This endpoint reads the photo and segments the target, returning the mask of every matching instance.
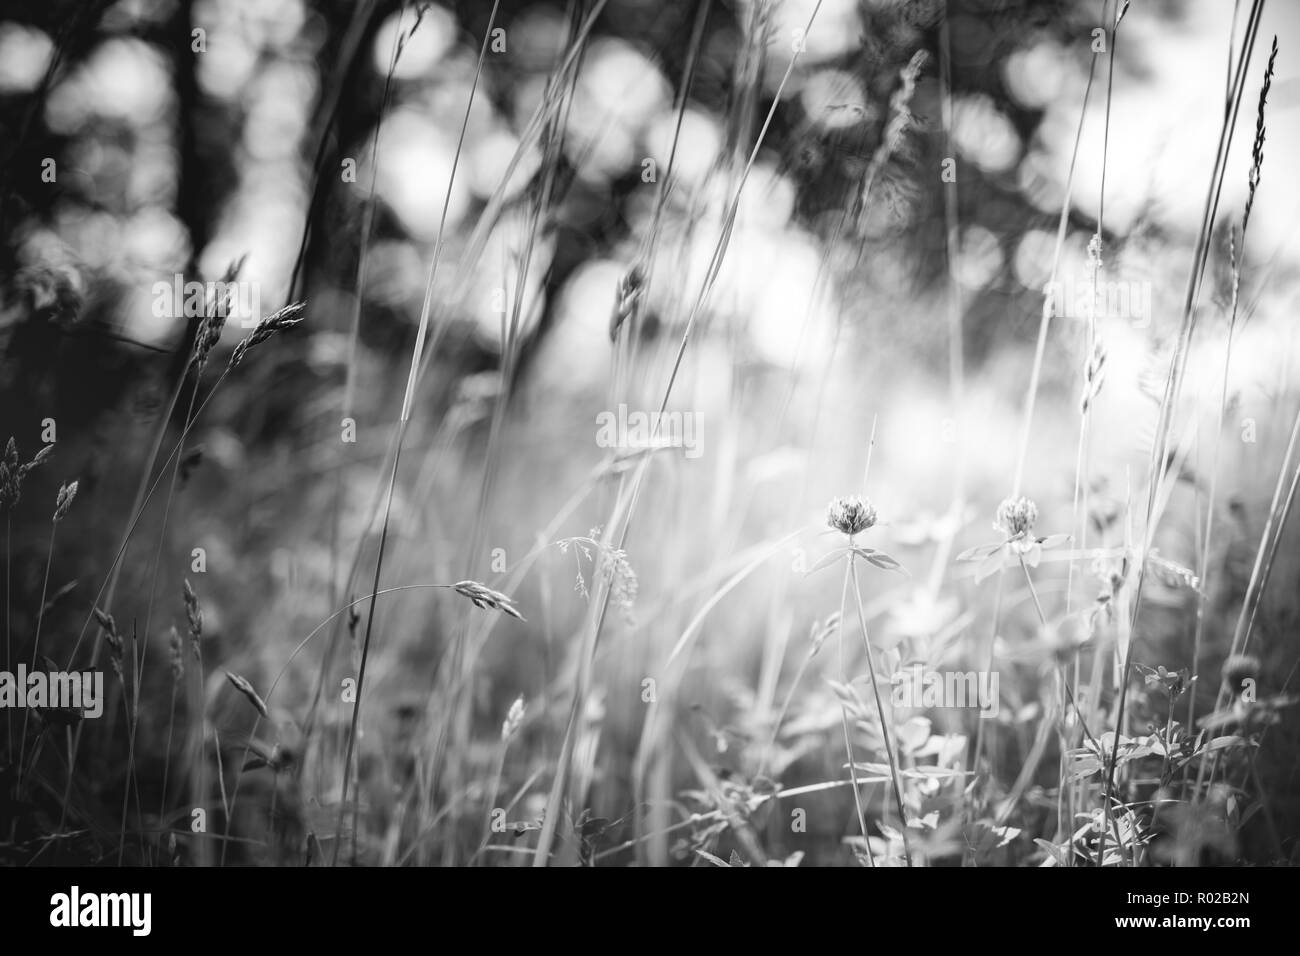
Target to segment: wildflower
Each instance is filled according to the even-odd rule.
[[[1023,496],[1014,496],[1004,499],[998,507],[994,524],[995,530],[1000,530],[1007,534],[1010,539],[1023,539],[1031,531],[1038,518],[1038,510],[1035,502]]]
[[[1144,675],[1144,679],[1146,686],[1152,689],[1162,689],[1172,699],[1179,697],[1189,683],[1187,670],[1170,671],[1161,664],[1155,668],[1140,664],[1139,668]]]
[[[830,502],[827,512],[827,525],[851,537],[873,527],[877,520],[877,512],[871,502],[854,495],[844,497],[836,497]]]
[[[878,515],[874,505],[868,500],[855,495],[833,498],[827,508],[826,520],[829,527],[846,535],[849,539],[848,546],[835,549],[824,556],[809,570],[810,574],[835,562],[842,554],[858,557],[879,568],[904,572],[898,561],[882,551],[860,546],[853,542],[854,536],[871,528],[877,523]]]
[[[1038,518],[1038,508],[1033,500],[1019,494],[1005,498],[998,506],[993,527],[1007,536],[1000,542],[971,548],[958,555],[957,561],[980,561],[974,578],[979,581],[999,570],[1009,561],[1023,561],[1028,567],[1037,567],[1043,550],[1058,547],[1070,541],[1070,535],[1034,536],[1033,531]]]

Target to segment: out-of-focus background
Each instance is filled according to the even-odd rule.
[[[843,538],[825,526],[828,500],[865,492],[880,519],[859,541],[891,554],[906,572],[861,566],[862,616],[882,669],[913,662],[984,671],[993,637],[1001,700],[995,720],[952,709],[887,714],[888,755],[867,679],[858,723],[871,853],[900,860],[887,763],[905,762],[908,812],[931,862],[1076,863],[1070,816],[1100,805],[1105,778],[1072,776],[1066,749],[1087,747],[1057,679],[1075,686],[1097,733],[1113,729],[1126,642],[1137,666],[1187,672],[1172,702],[1135,667],[1124,732],[1135,740],[1212,711],[1263,538],[1283,527],[1245,662],[1283,715],[1232,769],[1134,762],[1121,776],[1149,862],[1294,860],[1300,818],[1288,693],[1295,664],[1296,552],[1276,495],[1291,472],[1300,222],[1300,9],[1281,2],[1263,10],[1211,229],[1185,377],[1171,404],[1170,475],[1136,628],[1081,620],[1145,536],[1150,465],[1238,49],[1250,25],[1249,4],[1159,3],[1115,4],[1009,0],[417,3],[281,0],[9,0],[0,14],[0,429],[23,461],[54,444],[6,512],[6,663],[40,656],[106,668],[113,712],[76,730],[9,727],[10,859],[169,862],[351,860],[370,863],[521,863],[559,807],[557,845],[581,862],[756,860],[850,863],[856,815],[845,768],[842,679],[867,670],[855,601],[842,602],[843,564],[817,565]],[[1072,534],[1068,555],[978,581],[960,551],[999,540],[993,512],[1014,491],[1035,499],[1038,534]],[[223,369],[251,323],[231,318],[206,363],[189,364],[213,296],[187,312],[173,289],[226,277],[249,318],[304,301],[304,320]],[[601,439],[601,417],[659,408],[665,394],[696,446],[622,458]],[[1278,42],[1258,189],[1250,190],[1257,101],[1274,34]],[[465,579],[508,593],[523,621],[433,585]],[[397,467],[392,457],[421,320],[423,362]],[[1189,776],[1201,789],[1162,821],[1151,794]],[[730,821],[724,799],[761,802],[776,784],[808,792]],[[844,607],[841,629],[808,664],[810,628]],[[119,679],[96,607],[110,614],[127,647]],[[586,644],[601,573],[613,590],[594,648]],[[606,529],[635,480],[634,512],[612,543]],[[200,662],[183,595],[187,580],[201,608]],[[59,485],[78,480],[67,517],[50,524]],[[224,673],[245,677],[268,708],[261,717]],[[1061,294],[1037,356],[1048,280]],[[350,688],[367,661],[356,744]],[[501,723],[522,696],[523,721],[502,740]],[[1096,287],[1108,305],[1097,315],[1080,306]]]

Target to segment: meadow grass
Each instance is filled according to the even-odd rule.
[[[207,623],[239,589],[210,572],[167,588],[176,523],[220,509],[185,490],[186,443],[225,382],[312,328],[312,293],[261,319],[205,388],[227,310],[213,301],[145,449],[131,504],[79,631],[57,650],[72,667],[93,627],[90,667],[107,651],[124,725],[38,720],[5,729],[17,795],[56,809],[45,833],[10,829],[10,850],[28,862],[110,860],[151,865],[617,865],[966,865],[1131,866],[1212,861],[1291,862],[1296,808],[1268,790],[1288,767],[1262,745],[1286,730],[1294,697],[1260,660],[1294,660],[1294,646],[1260,646],[1279,631],[1264,619],[1300,477],[1300,412],[1267,451],[1276,461],[1243,595],[1210,590],[1233,573],[1223,552],[1228,446],[1229,375],[1241,326],[1247,228],[1259,185],[1276,40],[1260,88],[1246,208],[1228,228],[1230,285],[1213,435],[1198,434],[1198,396],[1184,394],[1231,148],[1263,8],[1252,2],[1230,65],[1219,144],[1155,414],[1146,475],[1127,473],[1116,514],[1101,513],[1096,408],[1105,393],[1106,328],[1091,314],[1067,337],[1045,294],[1032,349],[1012,350],[1017,408],[1005,454],[959,443],[944,475],[927,475],[909,502],[891,444],[844,401],[861,362],[891,386],[887,341],[862,358],[850,307],[833,286],[872,258],[861,232],[883,181],[918,130],[911,103],[931,57],[919,50],[900,68],[877,148],[824,234],[792,362],[763,379],[721,299],[746,226],[743,208],[803,62],[795,48],[779,78],[767,76],[772,6],[749,5],[731,92],[731,139],[717,158],[708,193],[678,180],[678,147],[713,5],[704,0],[691,18],[667,162],[640,233],[629,236],[608,319],[608,366],[596,400],[659,410],[648,444],[579,457],[527,407],[549,401],[529,379],[528,274],[549,268],[541,249],[561,213],[580,69],[605,3],[570,18],[567,39],[502,178],[467,235],[453,239],[447,217],[500,6],[488,14],[459,131],[404,378],[366,400],[362,329],[382,130],[400,56],[422,21],[396,28],[369,148],[371,179],[362,208],[337,412],[389,437],[364,469],[349,444],[328,452],[336,474],[293,479],[291,493],[327,505],[316,536],[327,558],[323,599],[304,607],[268,594],[268,635],[239,642]],[[436,382],[469,332],[455,315],[507,214],[521,213],[523,243],[512,251],[493,386],[479,405]],[[1056,282],[1074,206],[1074,175],[1101,55],[1107,59],[1101,179],[1088,277],[1094,289],[1105,260],[1105,182],[1116,43],[1129,4],[1105,0],[1107,52],[1092,54],[1052,252],[1049,281]],[[890,688],[907,666],[1003,676],[993,715],[898,704]],[[729,371],[709,457],[688,469],[657,443],[668,410],[702,400],[717,347]],[[951,260],[942,294],[945,371],[931,382],[961,430],[983,385],[966,357],[962,291]],[[37,662],[59,530],[85,503],[60,475],[28,661]],[[952,155],[951,40],[945,20],[938,30],[941,140]],[[0,463],[0,505],[10,521],[26,471],[15,450]],[[1068,452],[1052,459],[1035,444],[1044,414],[1068,424]],[[1189,565],[1164,556],[1164,531],[1177,519],[1195,528]],[[945,254],[955,262],[960,238],[956,184],[941,197]],[[803,454],[786,486],[752,472],[792,445]],[[1081,400],[1063,403],[1044,385],[1059,350]],[[506,186],[530,149],[541,159],[523,198],[508,200]],[[1177,487],[1204,445],[1210,467],[1190,506]],[[77,758],[87,739],[122,761],[117,773]],[[1068,494],[1026,494],[1053,467],[1068,479]],[[833,320],[828,354],[803,354],[822,316]],[[1192,616],[1159,636],[1157,613],[1172,603]],[[157,541],[138,568],[127,559],[145,528]],[[191,391],[169,456],[162,456],[187,387]],[[932,491],[939,518],[907,511]],[[682,269],[684,234],[704,268]],[[148,653],[154,632],[166,635],[168,654]],[[1169,638],[1184,660],[1156,659]],[[515,561],[487,561],[499,542]],[[7,608],[6,662],[15,660]]]

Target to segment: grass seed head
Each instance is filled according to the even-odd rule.
[[[197,656],[199,648],[199,643],[203,633],[203,614],[195,593],[187,578],[183,586],[183,594],[189,631],[193,648]]]
[[[248,680],[232,672],[226,672],[227,678],[232,685],[258,712],[262,718],[269,718],[269,711],[264,701],[256,692]]]
[[[466,580],[453,585],[453,589],[459,594],[467,598],[476,606],[480,608],[497,610],[522,621],[523,617],[513,606],[512,599],[503,593],[495,591],[478,582]]]
[[[233,369],[239,364],[250,349],[264,342],[279,332],[286,331],[300,324],[304,320],[305,302],[291,304],[261,320],[251,333],[239,342],[231,356],[228,368]]]
[[[1266,133],[1266,106],[1273,79],[1278,48],[1276,34],[1273,39],[1272,46],[1258,100],[1255,136],[1252,147],[1252,163],[1248,183],[1248,194],[1243,217],[1242,226],[1243,234],[1250,217],[1261,177]]]
[[[195,340],[191,358],[191,366],[201,373],[212,350],[219,341],[226,322],[225,308],[214,303],[200,325]]]
[[[56,524],[65,518],[72,502],[75,498],[78,488],[78,482],[74,480],[69,484],[61,485],[56,501],[56,508],[53,516],[53,520]]]
[[[221,290],[221,299],[215,298],[209,303],[203,320],[198,329],[191,354],[190,365],[201,373],[213,349],[219,341],[226,323],[232,292],[232,287],[244,263],[244,256],[229,266],[218,285]]]
[[[609,332],[611,342],[616,341],[621,327],[634,313],[644,290],[645,276],[644,270],[640,263],[634,263],[619,281],[615,297],[615,303],[610,317]]]
[[[814,621],[810,629],[810,645],[807,659],[812,660],[820,652],[828,637],[835,633],[839,625],[840,614],[836,612],[826,618],[824,622]]]
[[[172,626],[169,632],[169,653],[173,682],[178,685],[184,676],[184,658],[182,650],[182,639],[176,628]]]
[[[124,642],[117,629],[113,616],[96,607],[93,611],[93,616],[104,632],[106,641],[109,647],[111,665],[119,680],[123,679],[122,663],[124,652]]]
[[[44,463],[52,452],[53,445],[45,444],[27,464],[20,464],[15,439],[11,436],[6,445],[3,456],[0,460],[0,510],[12,509],[20,500],[22,482],[28,472]]]
[[[501,738],[503,742],[507,741],[515,735],[521,726],[525,713],[524,700],[521,695],[512,703],[502,727]]]
[[[93,611],[94,618],[100,626],[106,633],[110,642],[121,639],[118,636],[114,618],[109,614],[96,607]]]

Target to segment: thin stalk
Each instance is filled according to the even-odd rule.
[[[145,648],[147,648],[151,626],[152,612],[163,550],[165,545],[167,526],[182,459],[183,443],[182,439],[178,442],[167,493],[164,501],[163,512],[153,564],[145,624]],[[128,780],[135,780],[135,742],[138,719],[140,672],[144,667],[138,667],[134,640],[131,651],[133,676],[131,699],[128,703],[128,749],[127,772]],[[127,786],[124,793],[121,818],[118,866],[122,866],[122,858],[131,790]],[[193,416],[199,385],[198,374],[184,419],[187,425]],[[137,812],[141,814],[142,810],[137,792]],[[224,841],[221,849],[223,863],[226,846]]]
[[[869,639],[866,619],[861,596],[856,564],[856,556],[852,551],[845,557],[852,575],[854,593],[868,666],[868,670],[887,757],[891,772],[893,793],[899,816],[899,823],[905,859],[908,867],[913,866],[907,835],[908,821],[903,804],[901,776],[877,681],[872,650]]]
[[[428,334],[435,278],[443,246],[453,187],[463,149],[472,107],[478,88],[500,0],[495,0],[484,36],[448,180],[448,186],[428,274],[420,322],[414,347],[398,426],[392,467],[389,475],[383,519],[360,662],[353,710],[346,746],[339,816],[330,866],[336,865],[341,842],[343,815],[346,809],[348,788],[351,776],[351,764],[362,703],[363,680],[368,659],[395,486],[403,444],[412,412],[418,372]],[[356,857],[358,804],[354,809],[352,845],[354,862]]]
[[[1154,538],[1158,519],[1156,504],[1167,475],[1169,435],[1195,325],[1197,303],[1208,255],[1212,225],[1217,213],[1227,160],[1245,85],[1246,69],[1251,58],[1263,9],[1263,0],[1253,0],[1223,122],[1194,255],[1185,293],[1179,334],[1170,363],[1149,465],[1147,524],[1139,560],[1130,621],[1133,633],[1123,664],[1116,719],[1116,732],[1104,788],[1103,810],[1108,813],[1114,784],[1115,764],[1126,705],[1131,672],[1132,654],[1144,589],[1146,557]]]
[[[57,527],[57,521],[52,521],[46,558],[40,602],[29,666],[35,668],[45,606],[50,571]],[[28,719],[31,708],[25,708],[20,739],[20,750],[17,768],[17,781],[15,796],[20,792],[25,762],[25,748]]]
[[[861,832],[865,853],[870,863],[871,867],[875,866],[874,855],[871,850],[861,798],[860,790],[849,724],[847,703],[841,699],[840,715],[843,737],[852,786],[855,808],[855,815]],[[837,629],[837,638],[839,649],[839,670],[841,682],[849,687],[849,681],[843,635],[844,628],[840,625]],[[839,620],[843,621],[848,592],[852,578],[852,553],[850,552],[846,565],[840,605]]]
[[[543,822],[534,856],[534,866],[541,867],[548,865],[566,787],[577,724],[585,698],[590,669],[604,619],[609,592],[608,583],[598,575],[597,586],[592,595],[593,613],[589,613],[585,626],[579,677]],[[799,56],[796,50],[774,95],[772,103],[735,192],[701,289],[686,325],[664,393],[652,438],[656,437],[692,331],[703,309],[724,258],[745,182],[767,133]],[[650,456],[645,456],[640,463],[626,495],[622,491],[606,526],[602,544],[612,544],[615,527],[619,529],[619,551],[625,545],[631,518]],[[805,29],[806,36],[820,8],[822,0],[818,0]]]
[[[160,793],[159,814],[160,821],[165,819],[167,800],[169,774],[171,759],[175,718],[175,706],[178,681],[173,680],[171,684],[170,699],[168,713],[168,725],[164,758],[164,763]]]
[[[511,737],[507,736],[502,738],[491,777],[492,783],[489,789],[483,831],[476,857],[484,851],[490,842],[492,830],[492,819],[495,812],[495,805],[503,776],[505,763]]]

